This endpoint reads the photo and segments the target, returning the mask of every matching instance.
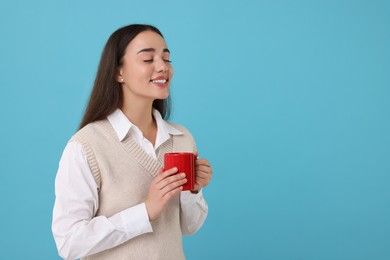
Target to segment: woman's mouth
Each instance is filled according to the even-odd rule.
[[[167,80],[165,79],[161,79],[157,80],[152,80],[153,83],[159,84],[163,84],[167,82]]]
[[[150,80],[150,82],[159,87],[167,87],[168,85],[169,80],[167,78],[161,77],[160,77]]]

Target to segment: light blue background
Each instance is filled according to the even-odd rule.
[[[209,215],[206,223],[196,235],[183,240],[188,259],[390,259],[390,1],[148,1],[54,1],[44,0],[28,1],[0,0],[0,112],[1,120],[0,207],[0,259],[59,259],[51,232],[51,217],[54,198],[54,180],[61,153],[68,139],[76,130],[92,85],[102,49],[110,34],[119,27],[131,23],[151,23],[161,29],[171,50],[175,75],[172,87],[174,107],[173,120],[188,127],[196,138],[200,154],[211,161],[215,172],[211,185],[204,190],[209,206]]]

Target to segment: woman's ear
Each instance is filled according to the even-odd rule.
[[[120,83],[124,83],[124,80],[122,76],[122,70],[120,70],[117,72],[116,81]]]

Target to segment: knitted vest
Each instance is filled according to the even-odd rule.
[[[163,167],[163,157],[166,152],[195,152],[195,144],[191,134],[184,127],[170,123],[170,124],[185,134],[172,136],[160,146],[159,152],[156,160],[150,156],[128,135],[120,142],[114,130],[107,119],[89,124],[76,133],[71,140],[79,142],[83,146],[89,166],[97,184],[99,195],[99,206],[96,216],[104,216],[109,217],[132,206],[145,202],[152,179],[158,174],[158,170]],[[182,235],[180,225],[180,197],[174,197],[160,217],[152,223],[153,232],[140,235],[120,245],[100,253],[88,256],[83,259],[156,259],[165,259],[170,260],[185,259],[182,246]]]

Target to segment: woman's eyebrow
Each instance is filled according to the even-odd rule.
[[[141,50],[136,53],[138,54],[144,52],[154,52],[157,50],[154,48],[144,48],[146,49],[141,49]],[[163,51],[163,52],[167,52],[170,53],[169,49],[168,48],[164,48]]]

